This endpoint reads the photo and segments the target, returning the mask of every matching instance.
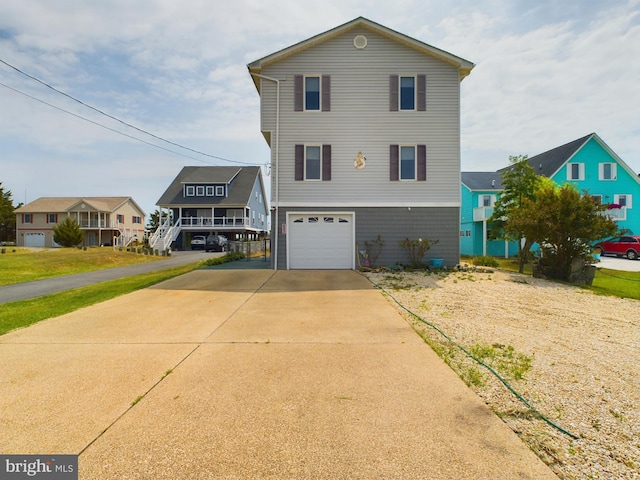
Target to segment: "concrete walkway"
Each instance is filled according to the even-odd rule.
[[[81,479],[255,479],[556,479],[552,473],[421,340],[388,301],[355,271],[198,270],[155,286],[0,336],[0,452],[4,454],[78,454]]]

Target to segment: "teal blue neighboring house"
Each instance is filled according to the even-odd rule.
[[[608,206],[607,214],[617,222],[620,229],[632,234],[640,235],[640,178],[597,134],[593,133],[530,158],[528,162],[538,174],[550,178],[558,185],[572,183],[581,191],[587,192],[599,202]],[[517,252],[517,246],[513,244],[507,245],[502,241],[486,241],[487,235],[486,219],[490,217],[493,203],[499,196],[501,188],[499,174],[509,166],[496,172],[462,172],[462,197],[460,238],[461,242],[461,254],[472,255],[514,256]],[[634,209],[634,198],[637,205]]]
[[[464,255],[478,256],[482,255],[499,256],[507,256],[504,252],[508,252],[508,256],[517,255],[517,244],[499,240],[486,240],[488,236],[488,225],[487,221],[493,213],[493,207],[501,192],[502,186],[499,172],[461,172],[462,193],[461,208],[460,251]]]

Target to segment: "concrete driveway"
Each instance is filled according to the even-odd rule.
[[[557,478],[418,337],[390,303],[355,271],[199,270],[146,289],[0,336],[0,454],[79,454],[80,479],[250,479],[254,478],[313,479],[552,479]]]

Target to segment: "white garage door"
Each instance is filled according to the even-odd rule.
[[[24,236],[24,245],[31,247],[45,247],[45,235],[42,233],[26,233]]]
[[[353,269],[355,248],[354,241],[354,213],[307,213],[303,214],[288,214],[288,264],[290,269]]]

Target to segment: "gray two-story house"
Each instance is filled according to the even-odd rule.
[[[162,211],[167,210],[170,214],[164,214],[159,226],[149,240],[151,246],[160,250],[165,250],[171,246],[181,249],[189,248],[192,237],[213,234],[224,235],[230,240],[260,238],[268,232],[269,208],[260,167],[208,166],[186,166],[178,174],[157,202]]]
[[[455,265],[459,260],[460,163],[460,83],[475,66],[470,62],[361,17],[343,25],[250,63],[248,69],[261,98],[261,130],[271,149],[272,177],[272,262],[275,269],[354,269],[362,260],[358,251],[379,236],[384,243],[377,264],[407,263],[407,254],[400,245],[402,239],[436,238],[439,242],[427,255],[444,258],[444,265]]]

